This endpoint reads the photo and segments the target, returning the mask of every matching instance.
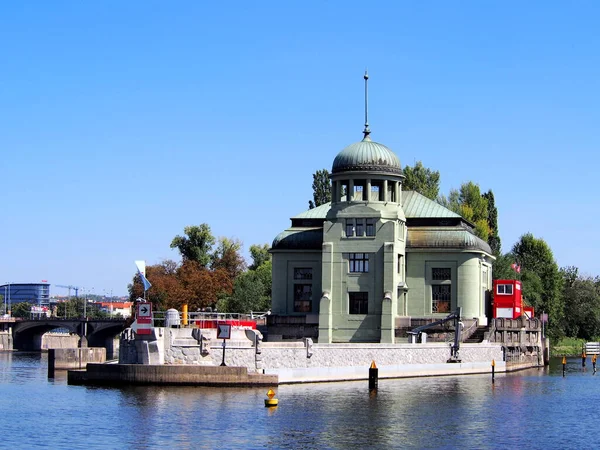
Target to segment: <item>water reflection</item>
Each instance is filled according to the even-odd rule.
[[[489,375],[391,380],[380,380],[377,393],[369,393],[367,381],[327,384],[285,385],[277,388],[278,408],[265,408],[266,389],[248,389],[189,387],[144,387],[112,388],[69,386],[61,376],[49,381],[46,377],[46,356],[38,354],[0,353],[0,394],[7,423],[30,424],[35,417],[44,417],[43,439],[28,441],[28,447],[43,446],[54,448],[84,447],[89,448],[300,448],[514,448],[518,446],[536,448],[576,448],[596,445],[593,435],[577,434],[574,430],[595,427],[596,406],[600,399],[599,378],[582,370],[580,357],[569,360],[566,377],[562,378],[562,363],[554,361],[548,370],[533,370],[510,374],[497,374],[493,385]],[[7,433],[2,446],[21,448],[23,443],[21,433]]]

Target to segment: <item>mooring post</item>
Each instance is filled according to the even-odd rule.
[[[593,354],[591,359],[592,359],[593,371],[594,375],[596,372],[596,363],[597,355],[595,354]]]
[[[585,367],[586,365],[586,354],[584,350],[582,353],[582,367]]]
[[[54,378],[55,374],[55,349],[48,349],[48,378]]]
[[[492,372],[492,384],[496,383],[495,382],[495,360],[493,359],[491,364]]]
[[[378,369],[375,363],[375,361],[372,361],[372,363],[369,369],[369,389],[371,390],[375,390],[377,389],[378,381]]]
[[[565,376],[566,366],[566,356],[563,356],[562,363],[563,377]]]
[[[226,341],[227,340],[223,339],[223,343],[222,344],[223,350],[222,361],[221,366],[226,366],[225,359],[225,355]]]

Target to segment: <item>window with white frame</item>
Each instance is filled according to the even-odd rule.
[[[513,293],[513,285],[511,284],[498,284],[497,287],[497,292],[495,293],[502,295],[512,295]]]

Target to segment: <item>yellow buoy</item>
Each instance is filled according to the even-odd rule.
[[[275,392],[271,389],[270,388],[266,395],[269,398],[265,399],[265,407],[274,407],[278,405],[278,399],[274,398],[275,394]]]

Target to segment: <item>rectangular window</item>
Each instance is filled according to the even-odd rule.
[[[368,314],[368,292],[349,292],[349,314]]]
[[[364,219],[356,219],[355,224],[355,232],[357,237],[362,236],[363,236],[364,232]]]
[[[432,292],[432,313],[448,313],[451,311],[452,281],[452,273],[451,268],[432,268],[431,276]]]
[[[366,236],[375,236],[375,225],[376,219],[366,219]]]
[[[346,237],[353,237],[354,235],[354,220],[352,219],[346,219]]]
[[[349,253],[349,272],[353,273],[360,272],[369,272],[369,257],[368,253]]]
[[[297,280],[312,280],[313,276],[312,275],[312,268],[294,268],[294,279]]]
[[[432,268],[432,280],[435,281],[451,281],[451,269],[449,268]]]
[[[510,295],[514,294],[513,293],[513,286],[510,284],[498,284],[497,287],[497,294]]]
[[[441,284],[439,285],[432,285],[432,313],[449,313],[451,306],[451,285],[445,284]]]
[[[312,296],[312,284],[294,284],[294,312],[311,312]]]

